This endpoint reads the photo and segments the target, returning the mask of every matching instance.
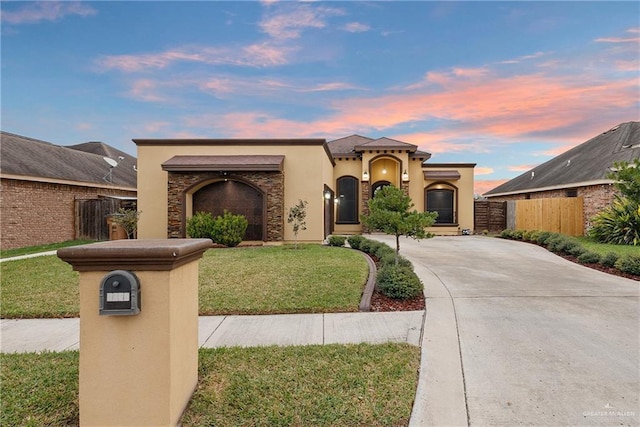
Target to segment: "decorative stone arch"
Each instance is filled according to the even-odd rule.
[[[252,172],[248,171],[230,172],[194,171],[168,171],[168,228],[167,232],[168,238],[181,238],[186,237],[186,225],[187,213],[192,213],[193,201],[193,195],[207,186],[227,179],[244,184],[260,192],[263,197],[262,213],[263,219],[263,241],[284,241],[284,174],[280,171],[260,171]]]
[[[424,211],[428,212],[438,211],[439,215],[434,226],[454,226],[458,224],[458,212],[459,206],[458,202],[459,194],[458,187],[447,181],[439,181],[429,184],[424,190]],[[432,203],[436,203],[435,210],[433,206],[429,206],[430,198]]]
[[[184,224],[186,224],[186,218],[200,211],[209,212],[215,217],[223,215],[225,210],[237,215],[242,215],[248,220],[248,227],[243,240],[254,241],[264,241],[267,234],[267,200],[266,193],[252,182],[232,173],[220,178],[199,183],[185,190],[185,219]]]

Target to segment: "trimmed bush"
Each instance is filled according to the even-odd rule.
[[[566,247],[570,244],[569,241],[570,241],[568,237],[560,234],[556,234],[556,235],[550,238],[547,242],[547,249],[555,253],[563,253]]]
[[[359,250],[362,243],[365,239],[362,235],[352,235],[347,238],[347,242],[348,242],[351,248]]]
[[[584,264],[588,264],[599,263],[601,258],[599,254],[591,251],[585,251],[584,253],[580,255],[577,259],[579,263]]]
[[[566,250],[569,254],[573,256],[578,257],[582,255],[587,252],[587,249],[585,248],[578,242],[577,244],[569,247]]]
[[[375,256],[375,253],[379,247],[383,243],[373,240],[367,239],[361,243],[361,250],[364,252]]]
[[[617,260],[614,266],[621,271],[630,274],[636,275],[640,275],[640,256],[636,255],[625,255]]]
[[[207,212],[198,212],[187,220],[186,229],[188,236],[192,238],[207,238],[211,239],[214,226],[214,219],[211,213]]]
[[[219,216],[215,219],[211,237],[214,242],[230,247],[234,247],[241,243],[249,222],[244,216],[233,214],[225,210],[224,215],[223,216]]]
[[[385,254],[380,260],[381,265],[383,266],[392,265],[390,266],[395,265],[395,253],[391,253],[389,254]],[[399,255],[398,260],[398,266],[406,267],[412,269],[413,269],[413,266],[411,262],[405,258]]]
[[[374,253],[373,253],[378,259],[382,259],[385,256],[390,254],[395,255],[395,250],[391,248],[391,247],[384,243],[381,243],[377,248],[376,246]]]
[[[341,236],[331,235],[328,240],[328,244],[331,246],[341,247],[344,246],[346,240],[346,236]]]
[[[386,265],[377,272],[377,286],[381,293],[393,299],[410,299],[419,296],[423,290],[423,285],[419,278],[410,268],[392,265]]]
[[[558,235],[559,234],[547,231],[541,231],[538,236],[536,242],[540,245],[547,246],[550,239]]]
[[[500,238],[508,239],[512,239],[513,237],[513,230],[507,229],[504,230],[503,229],[499,235]]]
[[[616,262],[617,261],[619,257],[617,253],[613,252],[608,252],[608,253],[601,257],[600,262],[603,266],[608,267],[614,267]]]

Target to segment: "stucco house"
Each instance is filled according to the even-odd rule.
[[[136,199],[136,158],[101,142],[91,142],[69,146],[63,146],[6,132],[0,132],[0,249],[8,249],[59,242],[84,237],[78,235],[80,214],[79,208],[84,200],[112,199],[116,207],[122,199]],[[101,217],[96,219],[106,230],[105,218]],[[106,156],[116,167],[105,161]]]
[[[505,201],[531,199],[569,197],[583,197],[584,231],[589,230],[591,218],[611,203],[616,193],[612,180],[606,177],[614,167],[614,163],[623,161],[630,162],[640,157],[640,122],[627,122],[618,125],[559,155],[484,194],[490,201]]]
[[[367,202],[383,185],[393,185],[403,189],[412,199],[418,211],[435,211],[439,213],[438,221],[431,231],[437,234],[460,234],[463,229],[473,229],[473,175],[475,163],[428,163],[431,154],[418,150],[416,145],[387,138],[376,139],[354,135],[328,142],[324,139],[133,139],[138,148],[138,209],[142,211],[138,227],[138,238],[177,238],[186,236],[185,223],[196,212],[207,211],[219,216],[225,210],[246,216],[250,224],[244,240],[271,242],[286,242],[294,240],[293,232],[286,222],[289,208],[301,200],[307,200],[307,230],[300,232],[299,240],[320,243],[330,234],[355,234],[364,231],[359,217],[367,211]]]

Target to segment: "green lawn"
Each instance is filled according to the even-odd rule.
[[[407,425],[417,384],[420,349],[406,344],[318,346],[202,349],[199,353],[199,383],[183,419],[183,426],[233,426],[244,425],[259,426],[288,425],[339,426],[360,426]],[[0,375],[3,387],[1,405],[0,425],[40,426],[45,425],[78,425],[78,352],[57,353],[1,355],[2,368]]]
[[[304,245],[296,251],[287,246],[222,249],[213,249],[206,252],[200,264],[200,315],[225,314],[252,314],[357,311],[361,294],[368,275],[368,267],[361,254],[342,248],[313,245]],[[7,318],[77,317],[79,313],[79,297],[78,274],[67,264],[53,255],[27,259],[3,262],[0,266],[2,285],[2,304],[0,308],[0,317]]]
[[[593,240],[588,237],[578,237],[579,241],[585,248],[589,250],[597,253],[601,255],[605,255],[610,252],[614,252],[620,256],[626,255],[627,254],[640,255],[640,247],[631,245],[620,245],[600,243]]]
[[[207,251],[201,263],[199,289],[200,313],[206,315],[227,314],[305,313],[357,311],[364,286],[368,276],[368,265],[360,253],[340,248],[316,245],[302,245],[296,250],[289,246],[273,247],[239,248]]]

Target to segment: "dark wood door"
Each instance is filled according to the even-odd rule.
[[[248,222],[248,226],[243,240],[263,240],[264,214],[264,198],[262,193],[255,188],[242,182],[238,181],[229,180],[216,182],[206,186],[194,193],[193,198],[193,212],[211,212],[214,217],[223,215],[225,210],[237,215],[244,215]]]

